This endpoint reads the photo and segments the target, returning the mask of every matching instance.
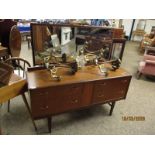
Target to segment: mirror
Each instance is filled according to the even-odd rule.
[[[32,41],[33,61],[33,65],[37,65],[45,63],[44,60],[48,60],[49,55],[50,56],[55,56],[51,59],[49,59],[49,62],[56,63],[63,60],[61,60],[62,54],[64,54],[69,55],[75,57],[79,54],[79,49],[80,51],[81,47],[87,52],[85,53],[93,53],[92,52],[96,54],[96,52],[101,50],[101,49],[107,53],[103,57],[107,59],[105,60],[109,60],[113,57],[114,59],[116,52],[118,56],[122,58],[125,44],[125,39],[121,37],[122,32],[123,34],[123,29],[119,29],[110,27],[85,25],[62,24],[58,24],[38,23],[31,23],[31,35]],[[121,48],[117,49],[117,53],[116,48],[114,48],[114,44],[115,44],[118,43]]]

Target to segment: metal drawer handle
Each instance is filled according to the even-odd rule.
[[[100,85],[106,85],[106,82],[105,82]]]
[[[99,93],[98,96],[99,97],[104,97],[104,94]]]
[[[72,103],[78,103],[78,99],[74,99],[76,100],[72,100]]]
[[[126,80],[121,81],[124,83],[125,83],[128,81]]]
[[[41,110],[45,110],[49,108],[48,106],[43,106],[45,107],[41,107]]]

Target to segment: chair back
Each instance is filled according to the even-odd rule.
[[[29,67],[31,67],[30,63],[26,60],[18,57],[13,57],[8,59],[4,62],[6,63],[12,66],[13,66],[14,70],[14,73],[18,75],[23,78],[25,78],[26,72]]]
[[[13,57],[19,57],[21,49],[21,36],[20,32],[15,24],[11,29],[10,33],[9,44],[11,55]]]

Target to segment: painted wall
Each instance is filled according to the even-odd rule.
[[[123,23],[125,32],[128,37],[130,34],[131,29],[132,25],[133,19],[123,19]],[[152,26],[155,26],[155,20],[151,20],[147,19],[146,21],[145,30],[146,33],[150,33],[151,32]],[[136,30],[138,22],[139,22],[139,19],[136,19],[135,22],[133,30]],[[139,41],[143,38],[139,36],[135,36],[134,40],[137,41]],[[117,21],[117,26],[119,21],[119,20],[115,20]]]

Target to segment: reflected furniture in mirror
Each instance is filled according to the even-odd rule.
[[[15,24],[11,29],[10,34],[9,41],[9,45],[10,53],[12,57],[19,57],[21,49],[21,36],[20,32]]]
[[[117,48],[118,55],[116,57],[122,59],[123,54],[125,45],[125,40],[123,36],[123,29],[121,28],[115,28],[99,26],[83,25],[60,24],[50,24],[40,23],[42,24],[35,23],[31,23],[31,35],[32,41],[33,61],[33,65],[36,65],[44,63],[43,62],[38,56],[39,53],[41,53],[49,55],[53,52],[53,48],[51,36],[53,35],[57,35],[60,41],[61,48],[61,52],[58,53],[62,54],[65,53],[76,54],[78,53],[77,48],[77,42],[79,33],[77,35],[75,29],[81,28],[85,29],[89,29],[89,31],[84,35],[82,35],[83,39],[80,43],[80,44],[84,43],[84,45],[87,41],[88,36],[90,38],[89,40],[93,39],[94,38],[98,39],[102,41],[102,45],[104,43],[106,48],[108,45],[109,51],[109,55],[108,59],[112,59],[115,55],[114,54]],[[61,36],[63,29],[67,29],[65,28],[70,28],[70,32],[69,29],[66,32],[66,36],[64,33],[64,38],[68,39],[69,33],[74,33],[74,38],[70,37],[70,41],[67,40],[65,44],[64,45],[64,41],[62,44],[62,36]],[[117,44],[117,43],[120,45],[116,48],[112,47]],[[98,45],[100,44],[95,44],[94,47]],[[71,46],[69,47],[69,49],[67,45]],[[73,46],[72,42],[73,43],[75,44]]]

